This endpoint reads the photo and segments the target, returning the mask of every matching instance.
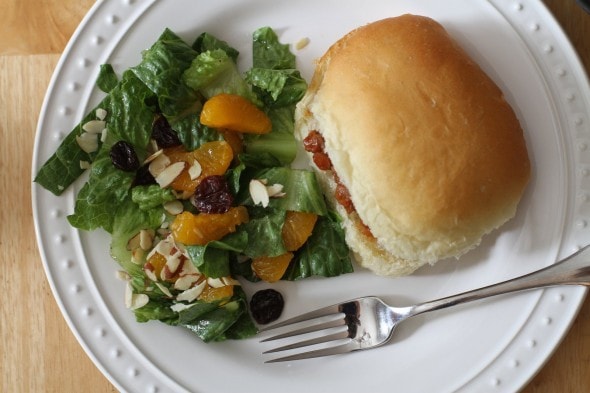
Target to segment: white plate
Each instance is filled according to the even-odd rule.
[[[458,261],[446,261],[402,279],[380,278],[363,271],[330,280],[314,279],[280,285],[287,302],[285,316],[360,295],[376,294],[401,304],[428,300],[510,278],[545,266],[588,243],[590,208],[590,97],[587,77],[564,34],[540,1],[488,0],[364,0],[284,0],[219,0],[214,2],[190,0],[115,0],[97,2],[73,36],[55,72],[40,117],[33,161],[33,173],[53,152],[61,139],[101,97],[93,83],[101,63],[111,63],[118,72],[139,62],[141,50],[148,47],[167,26],[189,41],[206,30],[241,48],[243,65],[250,62],[250,35],[257,28],[267,24],[275,29],[283,42],[294,43],[307,36],[311,44],[296,53],[303,75],[309,79],[315,58],[344,33],[367,22],[408,12],[430,16],[440,21],[503,89],[524,125],[534,174],[515,219],[485,239],[481,246]],[[157,323],[138,324],[123,304],[124,284],[115,279],[116,264],[108,257],[108,236],[101,232],[80,233],[68,226],[65,216],[72,211],[79,182],[59,199],[34,184],[33,205],[40,250],[54,294],[73,332],[94,362],[119,390],[144,392],[187,391],[213,392],[232,391],[284,392],[319,391],[481,392],[514,391],[522,387],[545,362],[569,327],[586,293],[582,288],[555,288],[496,299],[419,317],[401,326],[392,343],[382,348],[344,356],[282,364],[264,364],[263,348],[256,339],[205,345],[187,331]]]

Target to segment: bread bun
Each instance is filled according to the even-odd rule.
[[[308,90],[296,109],[296,136],[302,140],[313,130],[319,131],[324,141],[324,149],[332,163],[332,170],[315,169],[333,206],[343,218],[347,241],[360,264],[381,275],[407,275],[426,263],[432,264],[443,258],[458,257],[479,244],[482,236],[497,228],[514,216],[530,175],[530,164],[522,129],[514,112],[497,86],[448,34],[440,24],[424,16],[404,15],[375,22],[354,30],[335,43],[319,60]],[[348,213],[334,198],[337,180],[347,188],[356,212]]]

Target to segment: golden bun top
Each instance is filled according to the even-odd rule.
[[[310,129],[317,129],[325,138],[325,148],[341,181],[348,189],[359,216],[370,229],[380,246],[398,258],[431,263],[443,258],[460,255],[479,244],[481,237],[512,218],[530,177],[530,164],[522,129],[514,112],[497,86],[436,21],[422,16],[405,15],[374,22],[352,31],[333,45],[319,61],[307,94],[299,104],[296,115],[298,132],[303,138]]]

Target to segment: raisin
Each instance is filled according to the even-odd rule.
[[[110,157],[112,162],[115,167],[121,170],[129,172],[136,171],[140,167],[140,163],[136,153],[133,147],[130,143],[121,140],[116,143],[111,147],[110,152]]]
[[[192,204],[202,213],[212,213],[216,214],[225,213],[229,210],[233,202],[233,196],[230,191],[229,186],[224,176],[214,175],[212,176],[205,177],[197,187],[194,194],[190,199]]]
[[[312,153],[316,153],[323,152],[324,146],[324,140],[321,134],[317,131],[313,130],[308,135],[303,141],[303,145],[305,150]]]
[[[149,165],[143,165],[137,170],[135,178],[133,182],[132,187],[143,185],[147,185],[156,184],[156,182],[154,176],[150,173],[149,169]]]
[[[152,137],[157,143],[160,148],[167,148],[176,146],[181,145],[181,142],[176,131],[174,131],[165,117],[159,114],[154,120],[152,126]]]
[[[256,292],[252,297],[250,303],[250,309],[253,319],[259,324],[267,324],[276,320],[280,317],[284,307],[284,300],[281,293],[273,289],[265,289]]]

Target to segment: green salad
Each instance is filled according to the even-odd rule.
[[[189,329],[206,342],[249,337],[258,332],[239,280],[266,280],[269,269],[282,280],[296,280],[314,276],[332,277],[353,271],[338,216],[328,208],[313,172],[290,168],[298,147],[293,135],[295,106],[305,93],[307,84],[296,67],[295,56],[268,26],[253,32],[251,68],[243,73],[237,67],[238,51],[226,42],[204,32],[190,45],[169,29],[165,30],[154,44],[143,52],[141,62],[118,75],[110,65],[102,65],[96,84],[105,96],[74,128],[38,172],[34,181],[58,196],[88,170],[88,177],[77,195],[73,213],[66,218],[73,227],[88,231],[100,229],[111,234],[110,255],[122,267],[118,275],[126,281],[125,303],[139,322],[154,320]],[[240,122],[252,114],[255,128],[268,119],[270,127],[262,131],[240,130],[241,124],[233,126],[232,117]],[[304,220],[308,228],[300,243],[293,247],[293,234],[299,236]],[[238,112],[227,111],[233,104]],[[205,114],[208,105],[214,108]]]

